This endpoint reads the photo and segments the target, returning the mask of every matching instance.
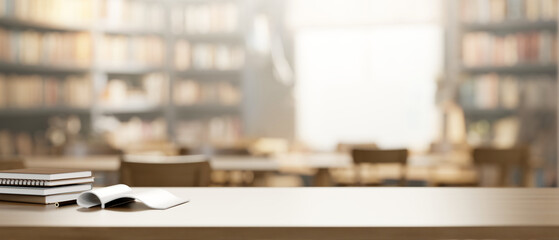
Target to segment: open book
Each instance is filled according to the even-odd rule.
[[[139,200],[149,207],[156,209],[166,209],[188,202],[189,200],[180,198],[167,191],[160,189],[155,189],[136,192],[126,185],[122,184],[86,191],[79,195],[77,202],[80,207],[88,208],[100,205],[103,208],[115,206]]]

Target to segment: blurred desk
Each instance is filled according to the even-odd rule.
[[[192,200],[190,202],[167,210],[152,210],[139,203],[108,209],[79,209],[75,205],[57,208],[42,205],[0,202],[0,230],[3,239],[132,239],[136,240],[149,239],[314,239],[490,239],[555,239],[559,234],[559,193],[556,189],[468,188],[166,188],[172,193]]]
[[[93,171],[96,178],[96,182],[99,186],[115,184],[118,183],[118,172],[120,165],[120,160],[118,155],[102,155],[100,156],[70,157],[60,156],[40,156],[26,157],[25,162],[26,167],[32,167],[63,168],[81,170],[89,170]],[[265,182],[266,174],[270,172],[275,172],[280,169],[279,162],[273,158],[245,156],[215,156],[210,159],[210,163],[213,170],[228,171],[254,171],[254,181],[261,184]]]
[[[476,180],[475,172],[471,165],[471,160],[468,155],[446,154],[417,154],[408,156],[408,163],[405,172],[408,180],[417,180],[425,182],[431,186],[443,184],[470,184]],[[279,155],[275,157],[280,163],[282,170],[287,171],[299,169],[309,169],[316,170],[314,181],[314,186],[332,186],[332,182],[331,169],[344,169],[351,170],[354,166],[352,158],[350,154],[329,152],[330,153],[292,153]],[[399,174],[399,168],[393,168],[387,167],[383,169],[385,175],[395,175]]]
[[[214,156],[210,158],[211,169],[225,171],[254,171],[258,182],[265,178],[265,174],[270,172],[287,171],[299,172],[306,169],[314,174],[314,186],[332,186],[330,170],[335,169],[353,168],[353,162],[350,154],[336,153],[290,153],[269,157],[243,156]],[[475,172],[468,165],[467,160],[461,159],[455,160],[444,155],[411,155],[408,161],[407,173],[410,178],[425,181],[430,185],[437,185],[442,182],[453,183],[471,182],[475,177]],[[41,156],[27,157],[25,161],[26,167],[42,167],[65,168],[96,171],[101,172],[118,172],[120,161],[118,155],[106,155],[104,156],[70,157],[52,156]]]
[[[104,156],[69,157],[57,156],[42,156],[26,157],[25,161],[26,167],[40,167],[63,168],[98,171],[118,171],[120,166],[120,160],[118,155],[106,155]],[[260,157],[221,156],[211,157],[210,162],[212,169],[219,170],[239,170],[262,171],[275,171],[279,169],[279,163],[273,159]]]

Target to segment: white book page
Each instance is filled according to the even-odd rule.
[[[165,209],[188,202],[189,200],[180,198],[167,191],[160,189],[154,189],[145,191],[135,192],[129,187],[123,184],[119,184],[103,188],[97,189],[82,193],[78,198],[77,202],[80,207],[90,208],[96,206],[101,205],[101,208],[115,206],[137,200],[141,201],[150,208],[159,209]]]
[[[127,195],[127,197],[133,198],[142,202],[146,205],[151,208],[158,209],[165,209],[185,203],[189,201],[188,199],[183,199],[176,196],[167,191],[160,189],[154,189],[150,190],[138,192],[134,192]]]
[[[78,205],[82,207],[88,208],[96,206],[101,205],[102,208],[105,208],[105,204],[114,200],[121,198],[126,197],[126,195],[132,192],[132,189],[126,185],[121,184],[111,186],[97,189],[81,193],[77,200]]]

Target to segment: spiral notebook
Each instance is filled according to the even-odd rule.
[[[23,169],[5,170],[0,171],[0,179],[12,179],[35,180],[43,180],[48,181],[66,179],[80,178],[91,177],[92,175],[91,171],[79,171],[68,169],[42,168],[27,168]]]
[[[95,179],[92,177],[87,177],[83,178],[64,179],[58,180],[46,180],[24,179],[12,179],[6,178],[0,179],[0,185],[19,186],[39,186],[43,187],[58,186],[64,185],[75,184],[92,183]]]

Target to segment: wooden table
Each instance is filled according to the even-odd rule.
[[[556,239],[559,234],[559,193],[558,189],[464,188],[166,188],[175,194],[192,200],[188,203],[166,210],[151,210],[138,203],[123,207],[108,209],[80,209],[74,205],[57,208],[40,205],[0,202],[0,239],[7,239],[157,239],[354,239]]]

